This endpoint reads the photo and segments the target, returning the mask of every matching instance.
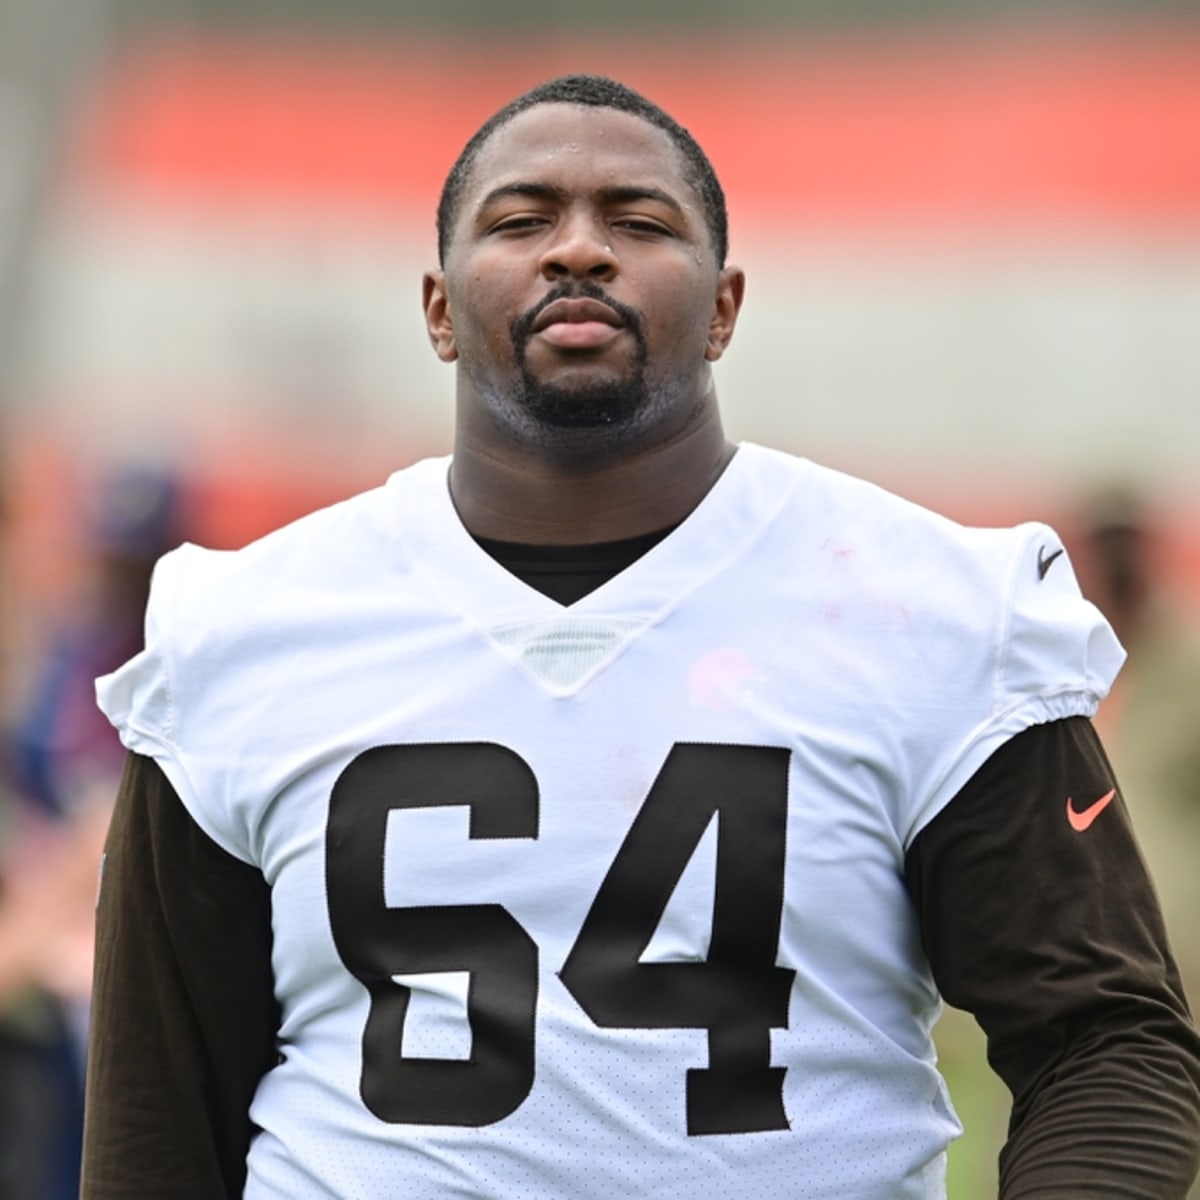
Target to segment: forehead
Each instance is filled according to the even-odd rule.
[[[514,183],[545,182],[568,191],[650,184],[673,195],[684,209],[699,211],[700,199],[686,176],[682,155],[666,132],[637,115],[610,108],[547,102],[519,114],[495,132],[478,153],[464,195],[463,211],[468,212],[495,188]]]

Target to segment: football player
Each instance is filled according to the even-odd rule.
[[[1014,1104],[999,1180],[1003,1197],[1182,1197],[1195,1171],[1200,1054],[1121,792],[1089,721],[1124,657],[1110,627],[1080,593],[1058,537],[1048,526],[968,529],[857,479],[724,434],[711,371],[736,332],[745,278],[728,260],[725,199],[708,159],[676,120],[618,82],[587,76],[556,79],[515,100],[481,126],[449,174],[439,209],[440,265],[424,277],[424,313],[433,350],[456,374],[454,453],[401,470],[377,489],[314,514],[233,554],[184,547],[158,564],[143,652],[99,684],[100,701],[131,753],[109,840],[101,895],[83,1194],[86,1200],[341,1200],[397,1197],[927,1200],[944,1195],[945,1149],[961,1130],[936,1065],[931,1033],[943,1000],[975,1013]]]

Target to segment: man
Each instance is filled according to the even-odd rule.
[[[727,262],[724,199],[707,159],[671,117],[613,81],[572,76],[519,98],[481,127],[450,174],[439,210],[441,266],[423,281],[428,334],[458,380],[455,451],[230,555],[185,548],[158,566],[144,652],[100,684],[101,701],[132,753],[110,836],[101,897],[84,1197],[219,1197],[849,1197],[871,1200],[942,1196],[944,1150],[960,1130],[933,1061],[930,1033],[942,996],[977,1013],[1015,1103],[1001,1181],[1004,1196],[1181,1197],[1195,1169],[1200,1053],[1118,787],[1088,722],[1122,654],[1047,527],[971,531],[812,463],[724,439],[710,371],[735,332],[744,277]]]

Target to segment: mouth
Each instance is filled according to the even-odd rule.
[[[530,327],[530,331],[561,349],[595,349],[613,342],[625,329],[625,320],[616,310],[601,301],[589,298],[565,298],[554,301],[539,313]]]

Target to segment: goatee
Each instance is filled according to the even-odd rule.
[[[520,375],[520,389],[516,398],[518,406],[538,424],[558,429],[582,429],[620,426],[632,420],[648,407],[650,397],[646,377],[647,349],[640,316],[637,312],[611,298],[594,282],[585,280],[579,283],[566,283],[553,290],[533,309],[515,319],[509,328]],[[622,378],[581,383],[570,387],[556,385],[540,379],[533,374],[527,362],[526,349],[532,334],[532,325],[543,309],[559,299],[585,297],[602,302],[619,314],[637,349],[628,371]]]

